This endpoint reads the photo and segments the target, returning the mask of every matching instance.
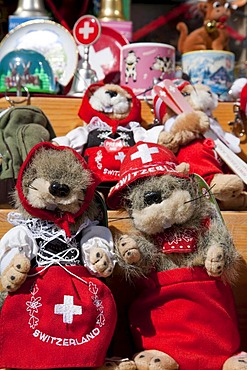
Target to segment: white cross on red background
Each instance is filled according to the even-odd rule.
[[[84,15],[78,19],[73,28],[73,34],[75,39],[78,44],[81,44],[85,46],[88,46],[96,42],[100,36],[101,32],[101,26],[99,21],[96,17],[89,15]]]
[[[146,144],[141,144],[137,146],[137,152],[133,153],[131,156],[131,160],[133,160],[139,158],[141,159],[142,163],[147,163],[152,161],[152,154],[159,153],[159,151],[157,147],[150,147]]]
[[[82,307],[77,305],[74,305],[74,296],[64,295],[64,300],[63,304],[56,304],[54,307],[54,313],[63,315],[63,322],[67,324],[71,324],[73,321],[73,316],[76,315],[81,315],[82,313]]]

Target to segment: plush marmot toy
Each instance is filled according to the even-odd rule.
[[[83,121],[83,125],[72,130],[66,136],[60,137],[56,137],[53,141],[60,145],[66,145],[73,148],[84,157],[87,162],[90,169],[99,177],[100,181],[98,189],[106,196],[110,187],[118,181],[119,175],[119,169],[122,160],[129,148],[137,142],[136,135],[142,120],[141,115],[141,105],[140,100],[136,97],[131,88],[114,84],[109,84],[97,83],[89,86],[83,97],[81,105],[78,114]]]
[[[236,279],[240,257],[233,244],[232,239],[222,219],[215,202],[206,183],[196,175],[187,175],[188,169],[186,163],[178,165],[177,159],[170,150],[157,144],[140,142],[130,149],[122,164],[119,182],[111,190],[108,197],[108,205],[115,209],[121,199],[121,204],[128,214],[136,231],[121,237],[118,243],[119,259],[128,276],[139,276],[139,295],[133,302],[129,310],[130,325],[135,342],[135,352],[134,361],[138,370],[150,369],[213,370],[247,369],[247,354],[239,353],[240,341],[233,296],[230,285]]]
[[[179,162],[185,162],[189,163],[191,172],[199,174],[212,188],[212,192],[217,200],[221,210],[236,210],[240,211],[247,210],[247,196],[246,187],[241,178],[232,172],[225,162],[216,153],[214,140],[211,139],[211,131],[215,137],[220,138],[234,153],[238,153],[242,150],[239,145],[240,141],[236,136],[223,130],[213,115],[213,110],[217,107],[218,101],[216,96],[207,85],[197,84],[192,85],[186,82],[180,85],[179,89],[186,100],[195,112],[186,112],[176,115],[172,109],[165,107],[157,109],[159,100],[155,99],[155,113],[159,118],[163,124],[163,129],[156,127],[157,135],[157,143],[165,146],[175,153]],[[196,119],[195,113],[199,112],[204,115]]]
[[[112,273],[115,262],[112,237],[101,216],[104,210],[104,204],[97,200],[95,189],[97,182],[81,156],[71,148],[54,145],[50,143],[41,143],[31,149],[19,172],[14,198],[18,213],[13,212],[9,214],[9,220],[14,226],[0,240],[0,280],[1,290],[9,292],[1,310],[1,331],[0,367],[15,368],[60,368],[93,367],[102,365],[115,328],[116,318],[115,302],[110,291],[101,280]]]

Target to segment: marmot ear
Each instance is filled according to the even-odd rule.
[[[200,2],[199,3],[197,6],[197,7],[199,11],[200,12],[204,15],[205,15],[208,9],[208,3],[206,2],[202,2],[204,1]]]
[[[189,174],[190,166],[188,163],[184,162],[180,163],[180,164],[176,166],[176,171],[182,174],[187,175]]]

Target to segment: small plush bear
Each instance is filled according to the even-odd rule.
[[[201,84],[192,84],[184,82],[179,88],[182,94],[193,109],[193,112],[184,112],[180,114],[175,114],[173,110],[167,107],[165,114],[163,109],[156,109],[156,114],[161,120],[164,128],[157,131],[159,126],[155,128],[158,133],[156,142],[167,147],[175,153],[179,162],[186,162],[190,164],[190,170],[195,173],[199,174],[212,188],[212,192],[217,200],[221,210],[236,210],[240,211],[247,210],[247,197],[246,186],[240,177],[231,171],[229,167],[220,157],[216,151],[216,145],[212,138],[221,139],[233,152],[238,153],[242,150],[239,145],[240,140],[232,134],[223,130],[213,115],[213,111],[217,106],[218,102],[217,98],[208,86]],[[200,113],[204,115],[196,119],[195,113]],[[158,100],[155,100],[155,107],[158,108]]]
[[[58,146],[45,142],[34,146],[29,153],[20,170],[14,195],[15,205],[18,211],[9,213],[9,220],[14,226],[0,240],[0,280],[1,290],[9,292],[1,310],[1,331],[0,367],[17,368],[62,368],[93,367],[102,365],[115,328],[116,318],[115,302],[110,291],[102,280],[113,272],[115,260],[111,233],[101,218],[104,208],[95,191],[97,180],[88,168],[83,158],[71,148]]]
[[[99,177],[100,181],[98,188],[105,196],[108,192],[110,187],[118,181],[119,173],[119,169],[122,160],[129,148],[137,142],[136,133],[140,127],[141,120],[141,105],[140,101],[129,87],[112,84],[95,83],[89,86],[83,97],[81,105],[78,114],[83,121],[82,126],[76,128],[69,132],[66,136],[53,138],[55,142],[60,145],[66,145],[73,148],[84,157],[87,162],[90,169]]]
[[[169,149],[154,143],[140,142],[130,149],[122,164],[119,182],[111,190],[108,197],[108,205],[112,208],[117,208],[120,203],[127,212],[133,224],[134,230],[127,235],[122,235],[117,243],[120,263],[128,276],[134,277],[140,293],[130,306],[129,313],[130,325],[135,343],[135,352],[134,361],[138,370],[150,369],[211,370],[247,369],[247,353],[239,356],[240,342],[233,295],[230,285],[237,279],[240,256],[235,248],[231,237],[222,219],[217,205],[205,181],[197,175],[188,175],[187,163],[179,164],[175,156]]]

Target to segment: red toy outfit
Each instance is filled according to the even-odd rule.
[[[208,276],[204,268],[196,267],[194,268],[184,268],[155,273],[150,278],[144,282],[145,288],[141,294],[131,306],[129,315],[131,328],[135,342],[137,351],[152,349],[163,351],[172,357],[178,362],[180,370],[221,370],[226,359],[237,353],[239,349],[240,341],[232,292],[230,287],[219,279]],[[213,322],[214,331],[211,330]]]
[[[0,319],[1,324],[0,335],[1,342],[0,353],[0,367],[37,369],[44,368],[54,368],[95,367],[103,364],[114,331],[116,319],[116,310],[114,301],[110,291],[98,278],[92,277],[84,266],[66,266],[66,270],[58,266],[52,266],[41,273],[40,268],[32,269],[30,274],[39,273],[34,277],[28,277],[26,281],[17,292],[9,294],[2,308]]]
[[[189,163],[190,167],[190,173],[196,173],[202,177],[207,183],[209,185],[216,174],[230,173],[228,167],[222,161],[215,151],[215,144],[213,140],[208,138],[204,138],[200,139],[196,139],[187,145],[180,148],[176,156],[179,163],[185,162]]]

